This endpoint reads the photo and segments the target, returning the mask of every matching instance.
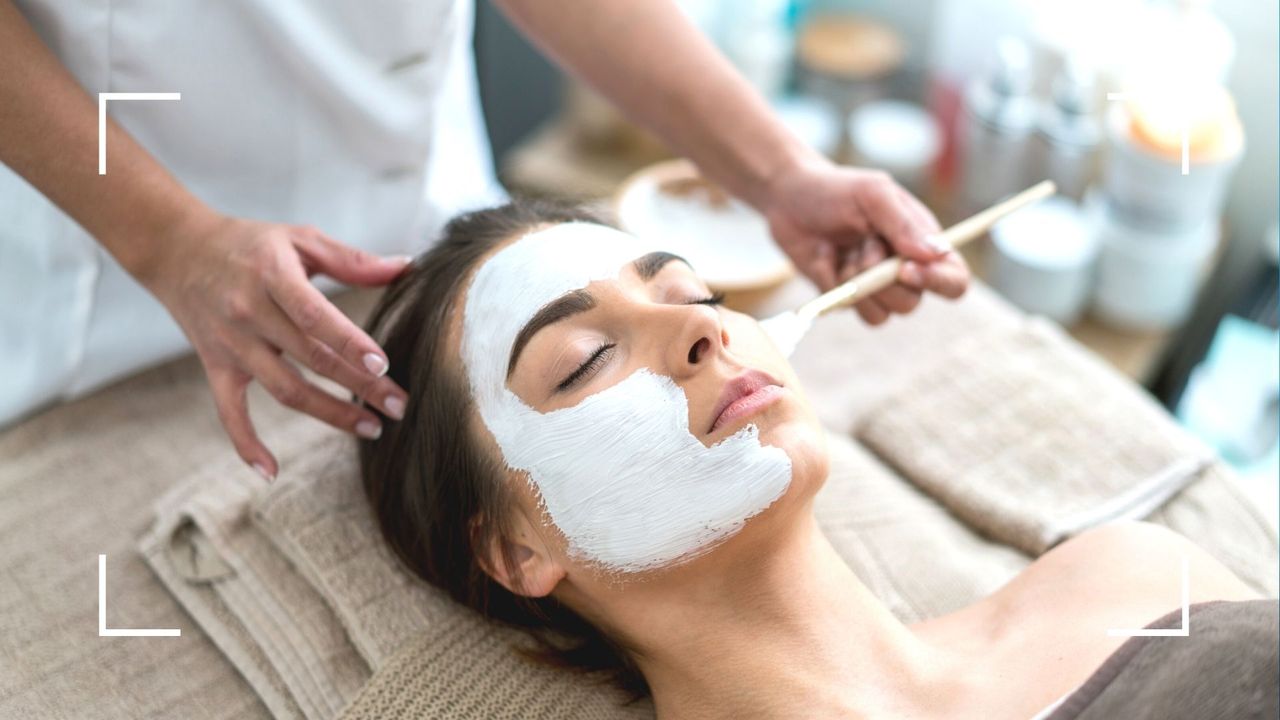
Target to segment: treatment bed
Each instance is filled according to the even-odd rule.
[[[255,387],[251,394],[255,423],[283,466],[275,487],[266,487],[238,461],[221,430],[198,359],[191,355],[149,370],[80,400],[52,408],[0,433],[0,718],[189,718],[321,717],[596,718],[652,717],[647,702],[620,709],[612,692],[579,677],[522,664],[506,650],[507,635],[405,578],[372,536],[355,482],[351,440],[275,404]],[[958,303],[929,297],[915,314],[874,329],[841,312],[822,320],[792,358],[832,441],[833,474],[817,501],[818,520],[866,585],[908,623],[956,609],[999,587],[1057,540],[1107,519],[1142,516],[1188,535],[1268,598],[1277,595],[1276,538],[1223,463],[1209,456],[1143,394],[1054,327],[1018,312],[977,281]],[[177,628],[181,637],[99,637],[98,558],[106,554],[105,623],[110,628]],[[813,292],[797,280],[751,310],[765,316]],[[363,292],[342,295],[338,304],[361,320],[376,296]]]

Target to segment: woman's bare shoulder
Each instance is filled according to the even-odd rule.
[[[1223,565],[1193,542],[1169,528],[1148,522],[1125,522],[1106,525],[1083,533],[1063,543],[1036,560],[1004,589],[1037,602],[1053,597],[1061,601],[1083,601],[1122,608],[1171,610],[1181,605],[1181,589],[1184,558],[1186,562],[1190,602],[1251,599],[1259,596]]]
[[[1113,629],[1137,629],[1178,608],[1182,602],[1182,561],[1186,557],[1190,602],[1252,599],[1257,595],[1215,559],[1186,538],[1163,526],[1134,522],[1109,525],[1080,534],[1041,556],[991,596],[962,610],[917,626],[925,637],[965,655],[982,658],[983,678],[998,668],[1005,692],[1022,695],[1023,704],[1039,707],[1082,683],[1127,638],[1107,632]]]
[[[918,631],[957,644],[972,643],[975,648],[988,644],[1017,652],[1025,652],[1025,642],[1052,638],[1061,645],[1074,637],[1107,638],[1106,630],[1117,628],[1140,628],[1182,605],[1182,560],[1187,559],[1189,602],[1256,599],[1259,595],[1214,558],[1185,537],[1165,527],[1145,522],[1127,522],[1107,525],[1082,533],[1045,553],[993,594],[959,611],[916,625]],[[1109,650],[1110,646],[1094,647],[1087,641],[1081,648]]]

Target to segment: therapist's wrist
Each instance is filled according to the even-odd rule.
[[[796,188],[810,185],[809,179],[820,176],[836,167],[835,163],[824,155],[807,147],[787,155],[763,181],[759,193],[758,200],[749,203],[765,217],[769,217],[781,207],[794,204]]]
[[[186,206],[169,212],[146,223],[146,227],[134,236],[124,252],[114,253],[124,269],[140,283],[154,293],[163,285],[177,263],[190,254],[190,243],[204,237],[209,237],[214,229],[232,220],[198,201],[194,201]]]
[[[789,137],[779,141],[773,152],[765,154],[748,173],[747,187],[737,195],[759,212],[766,215],[779,196],[779,189],[786,186],[788,179],[811,171],[819,167],[831,165],[831,161],[797,139]]]
[[[778,177],[826,159],[783,125],[762,99],[743,89],[745,108],[738,116],[709,118],[698,124],[683,142],[672,142],[673,147],[687,155],[697,166],[701,173],[739,199],[762,213],[771,202]]]

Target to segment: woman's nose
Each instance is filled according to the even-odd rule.
[[[721,322],[720,313],[713,308],[704,306],[689,306],[679,309],[679,318],[675,323],[676,333],[667,343],[668,358],[667,363],[671,374],[677,377],[690,375],[709,364],[728,344],[728,337]]]
[[[699,362],[700,358],[705,357],[705,353],[710,349],[711,343],[709,339],[702,337],[697,340],[690,349],[687,357],[689,365],[695,365]]]

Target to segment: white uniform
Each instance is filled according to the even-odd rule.
[[[501,201],[480,116],[471,46],[473,8],[469,0],[217,0],[15,0],[45,42],[96,101],[98,92],[181,92],[179,101],[114,101],[107,112],[183,184],[214,209],[235,217],[313,225],[342,242],[383,255],[420,252],[433,232],[456,211]],[[188,351],[190,345],[165,309],[139,285],[81,228],[7,167],[0,165],[0,426],[49,401],[80,395],[129,373]],[[39,88],[18,102],[40,102]],[[114,182],[108,145],[106,182]]]

